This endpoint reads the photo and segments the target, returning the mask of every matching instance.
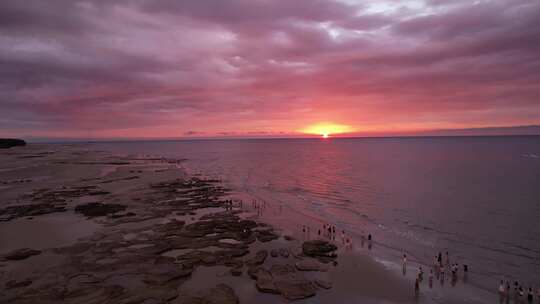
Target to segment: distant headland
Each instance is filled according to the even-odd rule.
[[[25,146],[26,144],[26,142],[24,140],[20,139],[0,138],[0,149],[5,149],[17,146]]]

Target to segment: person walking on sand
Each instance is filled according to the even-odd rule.
[[[500,301],[498,302],[502,303],[504,301],[505,297],[505,288],[503,280],[501,280],[499,285],[499,289],[498,289]]]
[[[403,268],[407,267],[406,266],[407,260],[407,255],[405,254],[403,254],[402,263]]]
[[[418,279],[421,283],[423,280],[423,270],[421,266],[419,268]]]
[[[439,271],[441,275],[441,279],[444,279],[445,272],[444,265],[442,265],[441,264],[440,269]]]

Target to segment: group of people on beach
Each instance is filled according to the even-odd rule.
[[[443,259],[442,251],[435,255],[432,267],[430,270],[428,279],[429,287],[432,288],[434,280],[438,279],[443,286],[447,275],[450,275],[451,283],[453,286],[457,283],[461,268],[463,275],[463,281],[466,282],[468,277],[469,268],[467,264],[462,264],[460,268],[459,263],[451,263],[449,253],[447,250]],[[500,303],[509,303],[512,297],[515,303],[534,303],[535,295],[532,287],[529,287],[527,291],[515,280],[512,293],[510,282],[501,280],[498,291],[500,296]],[[335,243],[338,236],[338,229],[335,225],[323,223],[322,227],[317,228],[317,238],[325,238]],[[340,235],[340,240],[345,250],[352,250],[353,246],[353,241],[342,228]],[[424,279],[424,270],[420,265],[415,280],[415,295],[418,296],[420,292],[420,285]],[[260,217],[267,206],[265,201],[258,201],[254,199],[252,202],[252,208],[257,210],[257,215]],[[311,239],[311,227],[307,225],[302,225],[302,232],[303,238],[307,240]],[[407,267],[407,255],[403,254],[402,261],[403,271],[403,275],[406,275]],[[232,210],[233,200],[227,200],[224,205],[228,210]],[[368,248],[372,249],[372,234],[367,235]],[[362,232],[361,239],[362,248],[366,240],[366,236]],[[538,303],[540,304],[540,288],[538,288],[536,298]],[[242,208],[242,200],[239,201],[240,208]],[[280,213],[282,208],[280,205]]]
[[[514,281],[513,293],[511,289],[510,283],[507,279],[506,284],[502,279],[500,282],[499,289],[500,303],[510,303],[510,299],[513,298],[515,303],[525,303],[525,297],[528,304],[529,303],[534,303],[534,299],[535,297],[533,289],[530,285],[527,292],[526,292],[524,288],[520,285],[518,281]],[[540,303],[540,286],[537,291],[537,303]]]
[[[450,256],[447,250],[444,261],[441,251],[436,255],[435,255],[433,264],[430,270],[428,282],[429,282],[429,287],[433,289],[433,283],[435,279],[439,280],[441,285],[444,285],[447,273],[451,276],[451,283],[453,286],[457,283],[460,270],[460,265],[457,263],[450,263]],[[420,285],[424,279],[424,272],[422,266],[420,266],[418,272],[417,276],[415,279],[415,295],[418,296],[420,291]],[[462,270],[463,274],[463,281],[466,282],[468,277],[468,273],[469,269],[467,264],[463,264]],[[403,253],[402,263],[403,271],[403,275],[406,275],[407,267],[407,255]]]
[[[224,201],[224,207],[226,210],[227,211],[232,211],[233,207],[233,201],[228,199]]]
[[[338,235],[338,230],[335,225],[323,223],[322,227],[317,229],[317,238],[324,238],[328,239],[333,242],[336,242]],[[346,233],[342,228],[340,235],[340,240],[342,245],[345,250],[353,250],[353,243],[351,238]],[[306,225],[302,225],[302,232],[303,238],[307,240],[311,239],[311,227]],[[372,247],[372,235],[368,234],[367,238],[368,244],[368,248],[371,249]],[[366,236],[362,232],[361,242],[362,248],[366,240]]]
[[[257,212],[257,216],[262,216],[263,213],[267,206],[267,203],[264,201],[258,201],[254,199],[252,201],[252,208],[256,210]]]

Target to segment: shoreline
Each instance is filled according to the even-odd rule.
[[[29,301],[28,295],[43,297],[45,286],[65,284],[67,291],[60,293],[70,301],[76,301],[89,296],[102,300],[118,296],[130,300],[127,293],[137,291],[139,283],[150,275],[150,282],[158,281],[161,295],[151,294],[138,296],[174,303],[186,298],[203,296],[212,298],[212,293],[232,295],[226,287],[205,288],[196,282],[216,281],[215,287],[227,281],[236,298],[242,303],[253,301],[273,303],[282,296],[257,291],[256,283],[246,266],[262,250],[267,252],[261,267],[275,277],[290,281],[292,277],[311,284],[306,293],[316,292],[302,302],[324,303],[340,298],[344,300],[357,299],[366,303],[382,301],[399,302],[413,302],[413,284],[378,262],[374,255],[338,250],[337,266],[332,266],[326,271],[298,271],[294,266],[298,262],[310,258],[301,255],[302,236],[283,227],[269,228],[270,233],[253,230],[260,227],[268,228],[269,219],[255,217],[246,200],[243,207],[223,212],[222,199],[229,197],[230,192],[212,181],[194,178],[178,167],[182,160],[160,158],[120,157],[104,152],[94,151],[71,146],[29,145],[29,149],[11,150],[0,157],[15,158],[10,164],[13,168],[1,168],[15,177],[1,180],[0,186],[5,190],[2,199],[18,201],[23,193],[33,193],[22,198],[37,203],[45,201],[65,211],[52,212],[44,207],[35,211],[36,215],[23,215],[0,223],[5,234],[7,224],[19,223],[19,227],[8,227],[11,233],[24,230],[46,230],[52,226],[42,219],[73,220],[66,225],[85,224],[79,229],[71,229],[67,242],[54,241],[33,249],[43,251],[19,261],[0,261],[0,285],[10,285],[6,292],[8,299],[14,303]],[[254,232],[255,241],[245,239],[226,229],[222,238],[207,237],[194,232],[202,229],[197,222],[221,220],[231,224],[247,221],[257,226],[249,228]],[[74,212],[77,207],[97,202],[125,207],[125,209],[88,219]],[[51,269],[38,269],[42,263],[50,264],[62,276],[87,277],[80,282],[54,280],[37,275],[29,279],[26,272],[19,269],[26,265],[30,272],[47,272]],[[204,197],[215,197],[218,201],[206,200],[200,209],[182,203],[181,213],[171,202],[180,202],[176,186],[185,189],[183,196],[200,204]],[[198,228],[190,232],[197,240],[171,246],[166,237],[188,237],[177,234],[191,225]],[[151,268],[138,269],[135,264],[165,265],[160,273],[152,273]],[[178,256],[197,266],[178,269]],[[47,170],[55,176],[40,178],[40,166],[51,166]],[[231,275],[230,270],[239,267],[240,262],[244,265],[241,276]],[[52,188],[38,193],[32,192],[36,184]],[[176,250],[192,250],[180,252],[172,261],[166,254]],[[119,265],[132,265],[118,268],[104,276],[97,275]],[[206,257],[206,261],[194,262],[194,254]],[[159,237],[152,237],[150,231],[163,230]],[[71,181],[72,185],[63,185],[76,174],[78,181]],[[272,265],[292,266],[283,270]],[[66,266],[71,269],[69,273],[61,273]],[[215,208],[201,214],[197,210]],[[285,240],[283,236],[292,236],[296,240]],[[85,227],[90,222],[100,227]],[[5,248],[0,247],[0,255],[5,255]],[[160,190],[152,193],[145,193],[153,188]],[[100,266],[88,266],[87,260]],[[393,282],[390,291],[385,282]],[[20,165],[31,163],[30,169]],[[279,254],[280,249],[285,249],[288,253]],[[98,205],[97,214],[104,211]],[[53,235],[62,229],[51,230]],[[57,203],[58,196],[65,201]],[[278,249],[277,257],[271,253]],[[216,261],[224,258],[228,263]],[[162,280],[173,277],[172,281]],[[217,250],[200,250],[205,248]]]

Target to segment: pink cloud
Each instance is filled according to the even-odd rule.
[[[495,1],[473,4],[467,1],[428,1],[418,8],[407,6],[407,2],[367,2],[356,6],[335,1],[165,1],[96,1],[84,2],[59,0],[49,2],[29,1],[23,5],[10,1],[0,3],[0,135],[18,136],[38,134],[42,136],[131,136],[166,137],[237,134],[293,134],[311,124],[326,120],[349,125],[358,130],[411,130],[540,124],[540,64],[540,4],[528,1]]]

